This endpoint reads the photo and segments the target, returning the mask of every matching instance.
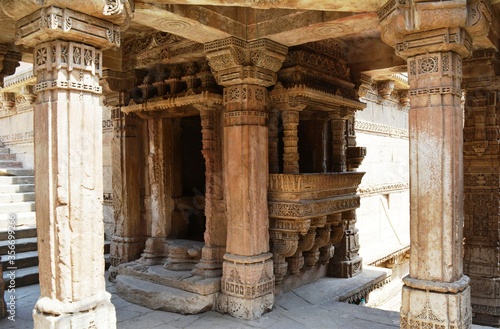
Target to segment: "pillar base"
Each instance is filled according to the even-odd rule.
[[[224,255],[223,274],[221,281],[221,289],[222,293],[218,299],[217,304],[217,311],[228,314],[232,316],[249,320],[257,318],[266,312],[272,309],[274,301],[274,286],[275,278],[273,274],[273,263],[271,259],[272,253],[266,253],[254,256],[243,256],[227,253]]]
[[[273,292],[268,294],[254,299],[249,299],[221,294],[217,301],[217,311],[221,313],[225,313],[237,318],[241,318],[247,320],[252,320],[261,317],[265,313],[271,311],[274,303],[274,296]]]
[[[146,240],[144,252],[141,257],[138,261],[142,263],[150,266],[165,263],[167,259],[168,253],[167,249],[168,249],[166,238],[160,237],[150,237]]]
[[[193,275],[209,278],[218,277],[222,276],[223,256],[225,252],[225,247],[210,247],[205,245],[202,249],[202,256],[200,260],[192,271]]]
[[[340,261],[336,261],[330,260],[330,269],[329,273],[331,277],[346,278],[350,278],[356,276],[362,272],[362,258],[359,256],[352,260]]]
[[[500,301],[498,298],[498,291],[500,291],[500,278],[496,277],[493,278],[470,276],[472,313],[472,323],[496,327],[500,327]]]
[[[458,329],[469,329],[472,325],[472,312],[470,304],[470,287],[468,286],[462,291],[457,293],[428,291],[412,288],[405,285],[402,290],[402,305],[400,313],[400,329],[427,328]]]
[[[105,293],[108,297],[103,300],[97,302],[97,304],[91,303],[75,303],[67,308],[63,312],[47,310],[48,306],[58,308],[59,304],[63,304],[58,301],[53,301],[47,298],[43,298],[39,299],[33,311],[34,328],[53,329],[81,328],[110,329],[116,329],[116,318],[115,307],[109,300],[109,294]],[[85,304],[85,308],[81,306]]]

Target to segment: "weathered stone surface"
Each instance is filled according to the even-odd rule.
[[[195,293],[191,293],[180,289],[173,288],[143,280],[138,279],[124,275],[118,275],[116,279],[117,288],[117,292],[123,298],[131,302],[145,306],[152,309],[178,313],[183,314],[196,314],[213,309],[216,299],[217,293],[213,293],[208,295],[203,295]]]

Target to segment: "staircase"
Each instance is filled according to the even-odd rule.
[[[15,154],[11,154],[9,149],[0,142],[0,255],[2,259],[1,264],[6,288],[9,284],[9,274],[14,266],[16,270],[16,287],[24,286],[38,283],[38,262],[34,183],[34,171],[30,169],[23,169],[22,163],[17,161]],[[9,237],[15,237],[15,261],[9,265],[8,253],[10,244]],[[106,270],[109,266],[109,258],[110,242],[105,240],[104,249]],[[12,229],[16,231],[12,234]]]
[[[16,268],[16,287],[37,283],[38,281],[38,266],[36,228],[34,181],[34,172],[30,169],[23,169],[22,163],[17,161],[16,155],[10,153],[10,149],[0,143],[0,255],[2,255],[2,265],[4,277],[7,286],[9,272],[12,268]],[[15,258],[11,264],[9,264],[8,252],[11,245],[9,238],[15,238]],[[12,230],[15,230],[15,234],[12,234]]]

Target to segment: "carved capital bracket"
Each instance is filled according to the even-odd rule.
[[[0,87],[4,86],[3,78],[10,75],[14,74],[16,68],[18,67],[21,60],[21,55],[19,52],[8,50],[7,46],[3,45],[0,45]]]
[[[482,0],[467,1],[463,0],[457,1],[431,1],[403,0],[391,0],[378,11],[380,22],[382,40],[396,49],[398,55],[404,58],[427,52],[444,51],[452,50],[464,56],[468,56],[473,48],[498,48],[498,24],[493,17],[492,9],[488,1]]]
[[[15,44],[33,47],[37,45],[42,41],[51,41],[59,39],[78,42],[83,42],[99,48],[104,49],[119,47],[121,42],[120,31],[120,26],[99,18],[67,8],[60,8],[52,6],[42,8],[25,17],[19,19],[16,24],[17,31],[16,33]]]
[[[225,39],[211,42],[205,44],[206,55],[210,66],[218,84],[225,86],[229,86],[239,84],[255,84],[266,87],[276,84],[276,72],[280,69],[288,51],[287,47],[267,39],[263,39],[247,42],[234,37]]]
[[[109,70],[103,70],[100,82],[103,89],[102,90],[103,101],[106,106],[123,106],[129,103],[130,97],[129,90],[131,85],[135,85],[144,79],[147,73],[140,70],[133,70],[124,72]]]

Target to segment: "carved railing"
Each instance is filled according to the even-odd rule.
[[[272,245],[275,277],[278,285],[287,274],[297,274],[303,269],[312,269],[318,262],[325,265],[333,255],[333,245],[339,242],[343,236],[344,226],[340,216],[342,212],[359,208],[359,197],[356,192],[363,176],[364,172],[344,172],[338,173],[282,174],[269,174],[268,203],[270,222],[270,233]]]

